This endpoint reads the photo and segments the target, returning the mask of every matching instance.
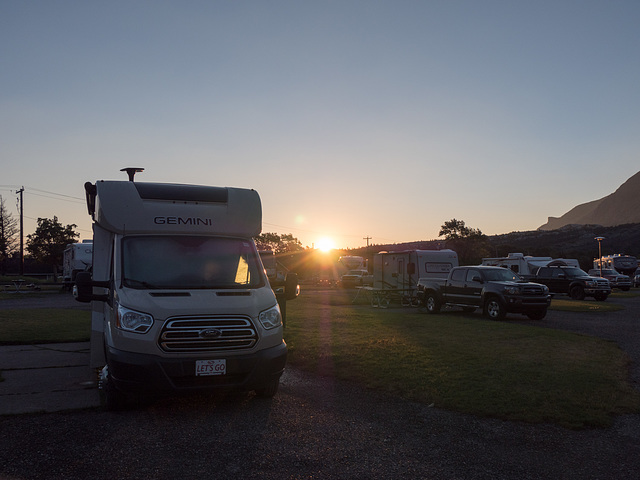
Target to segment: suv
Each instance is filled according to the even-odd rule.
[[[609,281],[605,278],[589,276],[586,272],[576,267],[554,266],[547,266],[539,269],[532,281],[546,285],[552,293],[558,293],[569,294],[573,299],[582,300],[587,296],[592,296],[598,301],[604,301],[611,292],[611,287]]]
[[[611,288],[618,288],[624,291],[629,291],[632,285],[632,281],[629,276],[620,274],[616,271],[612,269],[604,269],[603,268],[601,272],[600,269],[595,268],[588,271],[589,275],[596,277],[600,277],[605,278],[609,280]]]

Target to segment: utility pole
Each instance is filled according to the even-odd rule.
[[[367,249],[369,246],[369,240],[373,239],[372,238],[372,237],[367,236],[362,238],[367,241]]]
[[[23,225],[23,197],[24,187],[23,187],[15,193],[20,194],[19,200],[20,206],[19,204],[20,214],[20,275],[23,276],[24,274],[24,239],[23,230],[24,232]]]

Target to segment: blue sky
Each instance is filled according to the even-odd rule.
[[[328,235],[338,247],[358,247],[370,242],[385,243],[435,239],[443,222],[455,217],[489,235],[534,229],[579,204],[606,196],[640,169],[640,2],[634,1],[201,1],[0,1],[0,195],[15,216],[15,189],[25,186],[25,231],[31,234],[39,217],[58,217],[63,224],[76,223],[83,238],[90,238],[90,219],[83,204],[83,183],[100,179],[125,179],[119,168],[137,166],[146,168],[138,180],[254,188],[262,195],[264,232],[291,233],[309,247]]]

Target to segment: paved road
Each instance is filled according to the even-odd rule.
[[[411,478],[464,479],[637,479],[640,468],[640,415],[619,416],[611,429],[572,431],[549,425],[528,425],[456,414],[363,390],[352,385],[287,369],[279,395],[268,401],[249,395],[239,398],[199,397],[165,400],[135,412],[105,413],[96,409],[0,417],[0,478],[19,479],[109,479],[120,478],[193,479],[208,478],[279,479]],[[598,335],[618,341],[622,347],[638,347],[638,299],[626,300],[627,312],[595,316],[553,312],[540,324]],[[633,377],[637,382],[639,357],[633,352]]]

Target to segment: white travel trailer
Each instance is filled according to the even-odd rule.
[[[446,278],[450,270],[458,265],[457,253],[449,249],[441,250],[414,250],[391,252],[381,252],[375,255],[374,260],[373,290],[402,290],[408,293],[416,290],[419,278]]]
[[[121,408],[129,398],[144,393],[176,393],[218,389],[253,390],[260,396],[274,396],[286,363],[287,348],[284,342],[281,312],[252,238],[260,233],[262,220],[261,201],[256,190],[189,185],[134,182],[130,171],[130,181],[99,181],[85,184],[88,208],[93,218],[93,271],[77,275],[78,301],[92,302],[91,366],[100,369],[100,389],[107,409]]]
[[[627,255],[616,254],[601,257],[600,259],[594,259],[593,266],[594,269],[613,269],[621,274],[633,277],[635,272],[638,268],[640,266],[636,257]]]
[[[521,253],[509,253],[507,257],[483,258],[482,265],[497,266],[507,268],[525,277],[534,276],[539,268],[549,266],[568,266],[580,268],[579,262],[575,259],[569,259],[559,258],[526,256]]]
[[[77,273],[90,270],[92,263],[92,255],[93,245],[91,240],[84,240],[81,242],[67,245],[63,253],[63,282],[64,288],[70,291],[75,280]]]

